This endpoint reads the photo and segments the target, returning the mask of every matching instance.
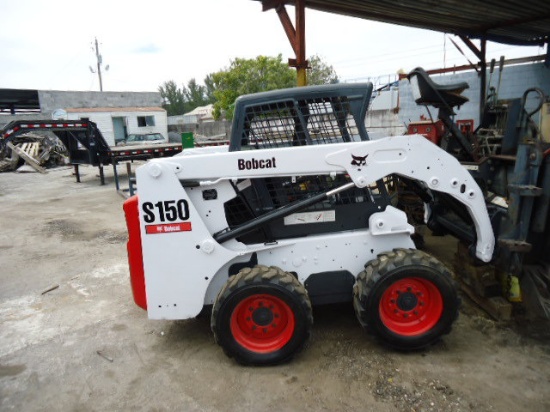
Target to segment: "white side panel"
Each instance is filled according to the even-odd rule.
[[[369,229],[360,231],[344,232],[328,235],[309,237],[286,241],[281,241],[276,249],[258,252],[258,260],[259,264],[278,266],[286,271],[296,272],[300,281],[304,283],[311,274],[322,272],[347,270],[355,277],[363,270],[365,264],[369,261],[376,258],[378,254],[398,248],[414,248],[414,244],[411,239],[409,234],[403,234],[379,236],[373,236]]]
[[[274,265],[280,267],[285,271],[296,272],[300,281],[304,283],[311,274],[322,272],[347,270],[354,276],[358,275],[363,269],[367,262],[377,257],[378,254],[398,248],[416,248],[409,235],[414,232],[414,228],[408,224],[406,214],[390,206],[383,212],[376,213],[371,216],[371,221],[384,222],[385,234],[380,231],[374,232],[369,229],[341,232],[328,235],[314,236],[279,242],[279,246],[275,249],[258,253],[258,262],[267,265]]]
[[[225,180],[216,185],[204,187],[200,187],[188,188],[187,191],[189,198],[194,205],[201,205],[200,209],[198,213],[210,233],[215,233],[228,227],[227,221],[224,208],[224,203],[236,196],[234,190],[230,184],[229,181]],[[204,200],[205,194],[202,192],[214,190],[216,191],[216,199],[210,200]]]
[[[148,312],[148,316],[153,319],[183,319],[196,316],[202,308],[206,290],[212,278],[225,263],[238,256],[238,252],[231,251],[221,246],[214,241],[196,209],[168,164],[157,164],[153,167],[139,167],[136,172],[140,187],[139,201],[143,255]],[[178,218],[170,222],[165,221],[168,215],[164,202],[187,201],[188,209],[188,219]],[[150,214],[147,223],[144,211],[144,203],[150,204],[148,210],[155,216],[151,222]],[[166,224],[166,233],[147,233],[148,229],[164,228]],[[164,208],[164,222],[159,211],[160,207]],[[186,230],[178,231],[178,225],[186,226]]]
[[[416,248],[409,235],[414,232],[414,228],[407,223],[406,214],[390,206],[383,212],[373,214],[371,220],[384,223],[384,231],[379,229],[373,233],[369,229],[342,232],[280,241],[273,245],[249,245],[247,257],[241,261],[249,261],[251,252],[257,252],[258,264],[270,266],[276,266],[288,272],[295,272],[302,283],[313,273],[347,270],[355,277],[363,270],[365,264],[381,253],[390,251],[396,248]],[[227,267],[224,267],[216,277],[205,298],[205,304],[212,304],[227,278]]]

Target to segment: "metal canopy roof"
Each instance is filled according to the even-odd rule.
[[[389,23],[443,32],[496,42],[519,45],[542,45],[549,42],[550,30],[550,0],[542,0],[398,0],[390,2],[377,0],[305,0],[305,6],[311,9]],[[295,0],[261,0],[265,10],[286,4],[295,5]]]
[[[34,111],[40,109],[38,93],[38,90],[16,89],[0,89],[0,112],[5,111],[13,113],[23,111]]]

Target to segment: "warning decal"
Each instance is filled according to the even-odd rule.
[[[192,231],[191,222],[184,222],[180,223],[167,224],[149,225],[145,225],[146,234],[155,234],[172,233],[177,232]]]
[[[296,213],[288,216],[284,218],[284,225],[308,224],[317,223],[334,222],[336,220],[335,211],[333,210],[329,210],[325,211],[311,212],[300,213]]]

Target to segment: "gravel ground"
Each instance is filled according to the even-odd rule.
[[[464,297],[460,316],[452,332],[430,349],[413,353],[402,353],[386,349],[361,329],[350,305],[315,307],[313,335],[308,347],[289,364],[265,368],[243,367],[226,357],[213,340],[208,319],[180,321],[150,321],[143,310],[134,305],[129,287],[125,245],[126,235],[121,196],[115,192],[111,170],[106,170],[108,185],[100,186],[96,168],[82,167],[82,183],[77,184],[70,168],[51,169],[47,175],[6,173],[0,174],[0,203],[2,212],[0,243],[0,411],[93,411],[116,410],[161,411],[177,410],[196,411],[260,410],[271,411],[550,411],[550,349],[548,333],[518,332],[517,325],[494,322]],[[428,238],[426,248],[450,265],[455,249],[454,241]]]

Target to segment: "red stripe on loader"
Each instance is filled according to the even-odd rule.
[[[127,226],[129,237],[127,244],[127,248],[130,273],[130,278],[134,300],[137,306],[147,310],[147,303],[144,272],[142,246],[139,217],[138,197],[136,195],[131,197],[124,202],[123,207],[125,213]]]

